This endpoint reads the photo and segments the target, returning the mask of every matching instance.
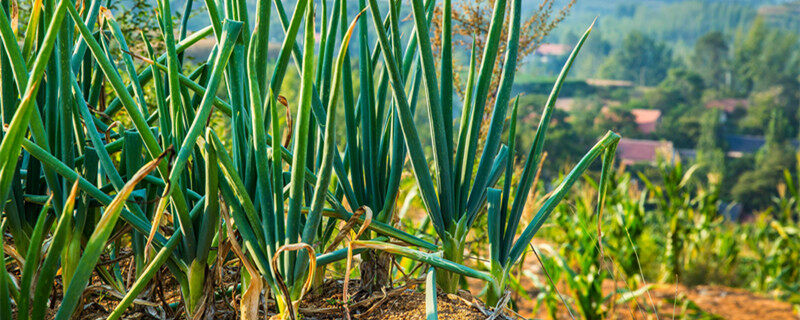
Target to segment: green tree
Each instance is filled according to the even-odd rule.
[[[609,56],[612,50],[612,45],[604,36],[602,27],[592,31],[592,37],[588,38],[581,50],[581,59],[574,62],[572,74],[577,78],[586,78],[597,77],[598,72],[603,63]],[[573,32],[569,32],[562,37],[561,43],[576,43],[579,34]]]
[[[710,109],[704,116],[701,123],[701,131],[696,148],[697,152],[697,162],[704,169],[711,173],[724,173],[725,169],[725,160],[724,145],[722,137],[722,127],[720,124],[720,111],[717,109]]]
[[[627,137],[638,135],[638,131],[635,120],[635,116],[629,111],[620,107],[606,106],[601,109],[599,113],[595,118],[593,123],[595,132],[601,132],[604,128],[613,130]]]
[[[738,125],[742,132],[749,134],[766,134],[765,127],[769,123],[773,110],[779,110],[782,116],[786,118],[791,119],[796,116],[798,103],[797,96],[797,91],[791,90],[783,86],[775,86],[767,90],[752,93],[749,98],[750,102],[750,106],[747,110],[745,116],[739,120]],[[785,129],[792,133],[792,128],[787,125]]]
[[[771,198],[776,195],[777,189],[777,185],[782,182],[783,176],[782,170],[792,163],[793,159],[793,155],[789,154],[781,154],[777,157],[765,157],[763,163],[766,167],[760,167],[754,170],[743,173],[738,179],[731,192],[732,198],[737,202],[743,205],[746,211],[761,210],[767,208],[773,203]]]
[[[661,82],[667,75],[668,71],[674,63],[672,55],[672,51],[665,43],[657,41],[649,36],[637,31],[634,31],[627,35],[620,46],[612,52],[610,57],[601,68],[601,74],[606,77],[633,81],[640,85],[655,85]]]
[[[797,90],[797,70],[800,65],[800,59],[798,59],[798,36],[792,33],[770,28],[763,19],[758,18],[753,24],[746,34],[739,34],[734,47],[732,63],[735,89],[741,94],[745,95],[757,90],[764,90],[776,86],[784,86],[792,90]]]
[[[696,146],[702,131],[702,127],[700,119],[692,114],[701,114],[700,107],[692,107],[688,105],[678,105],[668,113],[664,114],[660,125],[656,130],[655,135],[660,138],[673,142],[676,148],[691,148]]]
[[[765,144],[759,152],[759,155],[767,155],[771,153],[789,151],[789,139],[788,122],[779,109],[773,109],[771,115],[765,136]],[[762,166],[764,161],[763,157],[757,157],[756,162],[757,166]]]
[[[682,68],[673,68],[668,71],[668,75],[659,85],[659,89],[663,91],[667,96],[671,97],[671,101],[667,101],[669,105],[667,107],[673,106],[678,103],[695,103],[701,98],[706,86],[703,79],[698,73]]]
[[[571,120],[571,114],[561,109],[555,109],[551,116],[551,121],[547,136],[553,142],[545,145],[548,160],[557,163],[567,163],[581,156],[581,151],[591,144],[595,136],[593,131],[589,132],[591,128],[584,131],[578,131],[585,126],[574,124]],[[526,94],[520,98],[519,114],[528,116],[520,117],[516,135],[517,151],[529,149],[533,143],[535,132],[541,116],[541,106],[546,103],[547,96],[536,94]],[[561,170],[557,168],[543,168],[543,170]]]
[[[714,31],[701,36],[696,42],[690,59],[690,63],[694,71],[700,74],[708,86],[719,89],[728,87],[729,63],[729,47],[725,36],[722,32]]]
[[[783,180],[783,170],[795,168],[795,155],[789,139],[788,122],[780,110],[774,108],[770,118],[765,137],[765,143],[756,156],[755,168],[741,175],[731,192],[734,199],[750,210],[757,210],[766,208],[772,204],[772,197],[777,193],[777,187]]]

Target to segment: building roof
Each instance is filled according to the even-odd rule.
[[[651,133],[655,131],[658,124],[660,120],[662,113],[660,110],[654,109],[632,109],[631,112],[634,115],[636,123],[640,132],[645,133]]]
[[[726,99],[721,99],[708,101],[705,105],[706,108],[710,109],[714,108],[722,110],[729,113],[733,111],[738,108],[749,108],[749,101],[746,99],[740,99],[728,98]]]
[[[557,109],[567,111],[572,111],[575,105],[575,98],[567,97],[563,97],[565,98],[559,98],[556,100],[555,107]]]
[[[659,120],[662,114],[661,110],[653,109],[632,109],[631,112],[636,118],[636,123],[645,123],[654,122]]]
[[[754,153],[758,151],[765,143],[765,138],[762,136],[740,135],[728,134],[723,137],[727,145],[728,152],[749,153]]]
[[[561,56],[566,55],[573,48],[569,45],[563,44],[545,43],[540,45],[535,51],[535,55],[548,56]]]
[[[603,87],[633,87],[634,83],[631,81],[624,80],[602,79],[586,79],[586,83],[592,86]]]
[[[634,139],[622,138],[619,143],[617,149],[617,153],[622,162],[627,163],[654,162],[662,155],[667,160],[672,160],[675,154],[673,143],[668,141]]]
[[[738,158],[745,154],[755,153],[761,149],[766,142],[765,138],[763,136],[745,135],[727,134],[722,137],[727,145],[727,156]],[[790,142],[796,148],[800,145],[800,141],[795,139]]]

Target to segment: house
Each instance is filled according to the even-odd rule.
[[[662,113],[660,110],[652,109],[632,109],[631,112],[634,116],[638,129],[641,133],[647,134],[655,132],[661,120]]]
[[[535,54],[541,56],[563,56],[567,54],[571,51],[572,47],[569,45],[564,44],[544,43],[539,46],[535,51]]]
[[[627,88],[634,87],[634,83],[631,81],[623,80],[601,79],[587,79],[585,82],[591,86],[599,87],[614,88]]]
[[[617,147],[617,154],[619,159],[625,164],[648,163],[655,163],[659,158],[671,162],[677,159],[677,153],[672,142],[660,140],[647,140],[622,138]]]
[[[540,62],[545,63],[549,62],[552,58],[565,56],[565,55],[569,54],[572,49],[571,45],[562,44],[544,43],[539,46],[534,52],[533,56],[537,58]]]
[[[564,98],[560,98],[556,100],[555,107],[556,109],[565,111],[569,112],[573,111],[576,102],[575,98],[565,97]]]
[[[727,146],[727,156],[734,158],[739,158],[746,154],[751,154],[757,152],[765,143],[765,138],[762,136],[727,134],[723,138]]]
[[[721,99],[708,101],[704,106],[708,109],[719,109],[727,113],[730,113],[734,111],[738,108],[742,108],[745,109],[749,107],[749,101],[746,99],[740,99],[729,98],[725,99]]]
[[[739,158],[746,154],[750,154],[758,152],[766,143],[766,139],[762,136],[746,135],[728,134],[723,136],[723,139],[727,146],[727,156],[733,158]],[[800,141],[795,139],[790,142],[796,148],[800,147]]]

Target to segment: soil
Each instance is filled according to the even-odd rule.
[[[748,320],[799,319],[798,310],[789,303],[742,289],[719,286],[702,286],[690,287],[672,284],[656,284],[635,302],[616,306],[610,313],[614,319],[663,319],[686,318]],[[412,280],[405,286],[388,289],[368,295],[358,292],[359,280],[350,280],[349,289],[351,319],[366,320],[425,319],[425,293],[418,287],[422,281]],[[307,320],[323,320],[346,319],[342,301],[342,280],[328,280],[319,288],[307,294],[299,307],[299,311]],[[486,308],[470,292],[461,291],[458,295],[439,293],[437,302],[439,319],[469,320],[488,319]],[[211,313],[206,319],[237,319],[239,295],[237,291],[227,292],[223,289],[239,281],[240,268],[232,263],[226,265],[218,275],[216,298],[210,309]],[[81,314],[73,319],[105,319],[119,301],[94,273],[90,288],[84,296],[84,303],[77,311]],[[157,283],[149,287],[145,302],[159,305],[180,303],[181,299],[177,284],[164,268]],[[537,287],[526,277],[521,277],[523,287],[530,288],[528,294],[532,299],[516,298],[519,316],[526,318],[547,318],[545,307],[536,310]],[[126,311],[123,319],[186,319],[184,314],[159,314],[158,308],[136,305]],[[51,305],[58,307],[63,291],[59,275],[54,284]],[[20,271],[16,263],[9,263],[8,270],[13,277],[18,278]],[[122,275],[127,275],[131,260],[124,259],[120,262]],[[573,319],[562,304],[558,314],[559,319]],[[478,293],[483,285],[476,281],[469,281],[471,292]],[[527,262],[524,267],[531,272],[540,273],[538,264]],[[604,284],[604,292],[614,292],[614,282],[609,281]],[[49,319],[55,314],[55,308],[50,308],[47,313]],[[270,309],[274,314],[274,303],[266,302]],[[563,288],[560,293],[568,295],[568,288]],[[110,261],[109,257],[104,255],[100,261]],[[174,310],[182,311],[183,307],[179,305]]]
[[[635,303],[615,306],[612,319],[673,319],[677,318],[702,319],[760,320],[775,319],[800,319],[790,303],[779,301],[740,289],[718,286],[701,286],[690,288],[681,285],[667,284],[653,285],[649,295],[645,294]],[[425,294],[414,284],[364,296],[357,295],[358,280],[352,280],[349,289],[351,300],[350,314],[352,320],[425,320]],[[342,304],[342,280],[329,280],[320,288],[308,294],[300,304],[299,311],[306,320],[332,320],[347,319]],[[470,320],[480,320],[487,319],[484,306],[468,292],[462,290],[458,295],[439,293],[437,303],[439,319]],[[78,319],[104,319],[117,303],[117,299],[99,291],[87,294]],[[546,319],[547,315],[543,307],[534,313],[537,301],[533,300],[518,299],[519,316],[526,318]],[[211,319],[236,319],[238,314],[226,301],[216,301]],[[138,306],[129,309],[123,319],[158,319],[153,308]],[[168,303],[181,300],[176,286],[164,294]],[[558,319],[573,319],[562,305],[558,315]],[[610,291],[614,288],[613,283],[607,283],[604,287]],[[56,295],[61,295],[60,285],[56,285]],[[165,287],[171,287],[171,281],[166,280]],[[167,319],[173,319],[174,315],[165,315]],[[227,300],[238,299],[238,297],[227,297]],[[51,309],[48,315],[52,316],[55,310]],[[181,314],[177,319],[185,319]],[[168,275],[161,278],[170,279]]]
[[[687,287],[682,285],[668,284],[655,284],[649,291],[649,296],[646,292],[635,302],[616,306],[613,311],[613,319],[724,319],[737,320],[761,320],[774,319],[799,320],[800,316],[790,303],[777,300],[741,289],[722,286],[707,286]],[[519,313],[526,318],[548,318],[543,306],[535,314],[536,301],[521,301]],[[558,319],[573,319],[564,307],[560,306]],[[615,287],[612,282],[607,282],[604,286],[604,291],[611,292]],[[579,314],[575,314],[575,318],[579,318]],[[561,294],[568,294],[564,290]]]
[[[648,294],[643,294],[638,301],[623,305],[617,305],[613,310],[611,319],[674,319],[679,318],[698,319],[763,320],[800,319],[800,317],[791,304],[753,293],[746,290],[721,286],[706,286],[688,287],[672,284],[655,284]],[[425,319],[425,294],[412,288],[402,287],[388,291],[384,294],[376,294],[354,303],[357,307],[351,308],[352,319],[375,320]],[[307,319],[317,319],[321,320],[344,319],[344,311],[341,307],[342,291],[342,280],[330,280],[316,292],[310,293],[301,305],[301,311]],[[487,315],[482,312],[485,307],[468,292],[462,290],[458,295],[438,293],[438,305],[439,319],[486,319]],[[543,307],[535,314],[536,300],[519,299],[519,316],[529,319],[546,319],[547,315]],[[349,286],[351,295],[356,295],[358,283],[355,279]],[[567,311],[562,307],[559,314],[559,319],[572,319]],[[604,290],[610,292],[615,289],[613,282],[607,282],[604,286]],[[309,312],[313,310],[325,310],[325,314]]]
[[[665,284],[651,284],[651,289],[632,302],[615,306],[610,312],[612,319],[694,319],[771,320],[775,319],[800,320],[800,306],[795,307],[791,303],[743,289],[716,285],[705,285],[692,287],[667,283]],[[529,277],[520,277],[521,286],[527,289],[528,299],[518,296],[513,296],[518,314],[526,319],[549,319],[545,306],[537,307],[537,297],[539,290]],[[524,261],[524,270],[537,275],[542,279],[546,279],[536,259],[529,258]],[[604,293],[609,294],[626,285],[620,283],[616,287],[613,281],[606,281],[603,287]],[[468,279],[470,290],[477,294],[483,287],[483,282],[476,280]],[[559,307],[558,319],[573,319],[561,303]],[[565,299],[569,299],[569,289],[559,284],[559,289]],[[573,314],[576,319],[582,318],[572,303]]]
[[[351,319],[368,320],[425,320],[425,293],[415,289],[416,283],[363,297],[351,303],[350,311]],[[330,280],[313,292],[309,293],[300,306],[300,312],[307,319],[331,320],[338,319],[347,319],[341,303],[342,299],[342,280]],[[458,295],[439,292],[437,296],[437,309],[440,319],[469,320],[485,320],[488,316],[482,312],[480,304],[467,292],[462,292]],[[350,282],[348,291],[352,297],[359,297],[357,280]]]
[[[700,286],[689,288],[667,284],[656,286],[651,292],[661,318],[672,318],[675,313],[681,313],[684,304],[687,313],[694,313],[698,315],[703,315],[692,309],[691,303],[696,305],[705,316],[715,316],[726,319],[739,320],[792,319],[800,319],[790,303],[779,301],[750,292],[746,290],[721,286]]]

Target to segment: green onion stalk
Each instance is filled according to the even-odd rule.
[[[370,50],[368,18],[362,18],[358,23],[358,67],[357,71],[359,88],[354,92],[351,65],[356,65],[348,60],[343,66],[342,81],[342,98],[344,109],[344,121],[346,133],[343,168],[349,174],[339,178],[335,193],[339,201],[346,200],[351,208],[370,207],[375,214],[372,221],[391,225],[396,209],[396,200],[399,193],[402,174],[407,153],[396,108],[396,101],[389,96],[389,86],[390,76],[385,68],[381,68],[379,59],[382,46],[376,45]],[[417,40],[414,36],[404,39],[399,26],[402,1],[391,1],[388,13],[379,20],[386,27],[392,51],[401,67],[401,80],[409,84],[411,111],[413,115],[421,94],[421,75],[416,53]],[[367,251],[361,254],[361,290],[368,292],[376,291],[389,284],[390,264],[389,255],[374,251]],[[426,0],[426,24],[432,19],[434,1]],[[346,1],[335,2],[335,10],[340,9],[343,17],[347,13]],[[360,0],[358,9],[362,12],[369,10],[366,0]],[[367,240],[375,237],[374,232],[362,234],[362,240]],[[329,38],[336,33],[336,28],[328,28]],[[425,243],[425,247],[436,249],[433,245]],[[321,272],[316,275],[321,280]],[[327,40],[328,45],[333,41]]]
[[[484,110],[485,99],[472,99],[472,88],[468,87],[467,101],[464,101],[464,116],[460,124],[459,139],[455,142],[452,125],[453,109],[451,18],[450,12],[443,12],[443,30],[441,87],[435,68],[432,46],[429,36],[429,22],[425,6],[421,0],[413,0],[411,4],[414,21],[414,37],[419,57],[419,69],[427,97],[426,102],[433,152],[433,163],[436,175],[432,175],[413,120],[412,102],[405,90],[405,75],[394,42],[390,41],[386,27],[379,23],[374,23],[395,103],[395,111],[422,199],[441,243],[444,259],[460,264],[463,259],[463,241],[477,211],[477,205],[470,213],[467,207],[470,181],[461,177],[472,177],[472,161],[476,152],[479,125],[483,116],[469,110]],[[496,1],[492,23],[487,38],[487,44],[475,97],[484,97],[488,92],[492,68],[494,64],[507,1]],[[479,184],[487,183],[491,167],[498,169],[504,164],[507,153],[501,152],[497,160],[493,155],[498,150],[489,146],[485,150],[487,160],[482,163],[478,173]],[[447,292],[455,292],[458,278],[444,270],[436,276],[440,287]],[[509,81],[505,81],[496,104],[505,112],[510,86]],[[380,8],[375,0],[369,0],[373,21],[381,21]],[[516,50],[510,49],[512,57],[507,63],[504,73],[510,72],[512,80],[516,61]],[[451,3],[446,0],[443,8],[450,11]],[[496,130],[491,130],[487,141],[491,141],[492,137]],[[514,47],[518,41],[509,41]],[[473,190],[486,190],[484,186]]]
[[[334,175],[342,182],[346,176],[335,138],[338,110],[342,89],[350,86],[342,75],[348,66],[347,50],[356,21],[347,28],[344,1],[335,1],[330,20],[322,19],[323,36],[319,52],[315,52],[315,3],[309,0],[298,2],[289,20],[280,2],[274,2],[286,35],[269,78],[265,67],[270,9],[269,3],[265,0],[257,3],[256,22],[252,35],[241,35],[242,43],[236,45],[226,71],[228,96],[231,104],[229,143],[224,144],[213,128],[207,128],[205,139],[215,154],[220,172],[219,190],[226,210],[230,212],[246,253],[259,274],[246,273],[242,289],[263,278],[276,297],[280,315],[296,316],[296,303],[307,291],[316,271],[326,264],[345,258],[344,251],[324,252],[318,249],[327,243],[337,220],[350,220],[354,215],[346,210],[341,200],[329,187]],[[300,89],[295,106],[287,102],[286,108],[296,107],[293,130],[288,130],[281,125],[281,89],[291,58],[300,73]],[[415,237],[380,223],[370,224],[372,230],[412,243],[425,243]],[[206,3],[216,33],[220,11],[212,1]],[[225,13],[228,19],[238,19],[247,25],[247,16],[229,8]],[[295,40],[302,26],[302,50]],[[287,131],[291,132],[291,141],[285,145],[282,138]],[[337,54],[332,47],[338,37],[341,43]]]
[[[86,118],[87,104],[98,106],[99,95],[83,95],[74,91],[74,78],[88,78],[98,70],[91,63],[74,69],[72,62],[86,59],[84,39],[76,36],[72,18],[75,4],[70,1],[46,1],[34,1],[24,34],[17,34],[9,20],[9,2],[0,3],[0,36],[2,43],[0,58],[2,101],[0,108],[3,125],[0,162],[0,201],[5,218],[5,225],[12,235],[16,249],[28,258],[20,261],[22,272],[19,279],[13,280],[2,265],[5,276],[0,278],[0,314],[10,314],[10,298],[17,303],[19,319],[42,319],[56,272],[60,266],[65,288],[85,286],[79,274],[95,268],[90,259],[93,239],[102,239],[102,233],[112,231],[119,213],[141,232],[150,229],[139,204],[125,201],[133,193],[133,188],[146,174],[134,179],[140,168],[135,168],[125,182],[113,178],[120,176],[116,168],[98,170],[98,163],[106,160],[106,142],[109,137],[118,138],[121,130],[111,130],[106,126],[100,131],[93,127],[99,120],[93,116]],[[94,25],[101,4],[95,0],[79,19]],[[119,279],[109,272],[112,268],[98,268],[104,281],[114,286]],[[86,81],[81,88],[96,93],[101,91],[102,83]],[[91,196],[78,198],[76,186]],[[47,248],[37,245],[49,237],[50,244]],[[103,140],[91,135],[103,132],[107,133]],[[109,253],[112,257],[120,253],[114,246]],[[73,189],[67,196],[63,191],[71,185]],[[16,281],[20,286],[18,291],[12,284]],[[133,198],[138,198],[141,193],[138,189]],[[116,197],[107,196],[114,190]],[[74,293],[68,299],[77,299]],[[58,310],[62,314],[73,312]]]
[[[532,220],[519,236],[516,235],[529,192],[535,179],[537,165],[541,160],[545,141],[546,133],[559,91],[580,49],[593,28],[589,27],[574,48],[557,79],[546,104],[530,150],[518,185],[514,188],[513,203],[509,204],[512,197],[511,184],[514,167],[514,157],[508,157],[508,163],[505,167],[505,180],[501,189],[489,187],[487,191],[487,220],[490,248],[492,273],[499,283],[499,287],[488,287],[486,301],[490,304],[495,304],[504,293],[511,269],[517,263],[535,234],[569,191],[572,185],[586,172],[593,161],[602,155],[603,162],[598,195],[597,213],[601,214],[606,190],[606,186],[615,153],[616,146],[620,138],[616,133],[609,131],[588,151],[578,163],[561,181],[537,211]],[[517,122],[518,98],[512,110],[510,121],[508,150],[512,155],[515,151],[515,137]],[[514,7],[512,13],[519,9]]]
[[[520,29],[521,1],[495,1],[493,12],[480,67],[470,66],[463,111],[458,125],[457,140],[452,123],[453,73],[450,1],[444,1],[441,70],[437,76],[429,35],[429,25],[422,0],[411,0],[422,80],[425,89],[433,152],[433,165],[435,174],[431,174],[413,119],[411,103],[405,89],[405,79],[398,55],[385,27],[379,23],[374,23],[385,67],[389,75],[397,115],[422,200],[441,243],[439,248],[444,259],[459,264],[463,262],[465,239],[477,216],[487,201],[487,191],[495,185],[503,173],[512,169],[513,148],[500,143],[510,102],[510,94],[516,71]],[[508,226],[502,234],[510,252],[523,207],[532,183],[533,170],[541,155],[547,125],[559,91],[577,53],[588,35],[588,30],[571,55],[555,84],[538,129],[536,142],[531,148],[521,184],[517,187],[513,206],[506,219]],[[510,3],[510,20],[508,28],[508,43],[500,82],[486,136],[480,136],[484,110],[491,83],[492,70],[495,64],[506,11]],[[448,293],[458,289],[459,275],[441,269],[436,278],[439,286]],[[611,149],[619,137],[610,132],[596,148],[601,151]],[[535,231],[524,233],[513,253],[518,256]],[[588,153],[584,162],[576,168],[575,176],[581,175],[598,151]],[[381,21],[380,10],[375,0],[370,0],[370,10],[374,21]],[[479,141],[483,141],[481,159],[476,159]],[[475,61],[476,53],[473,47],[471,61]],[[498,275],[495,284],[502,281],[502,276]],[[516,111],[510,120],[516,123]],[[499,260],[516,262],[517,258]]]

